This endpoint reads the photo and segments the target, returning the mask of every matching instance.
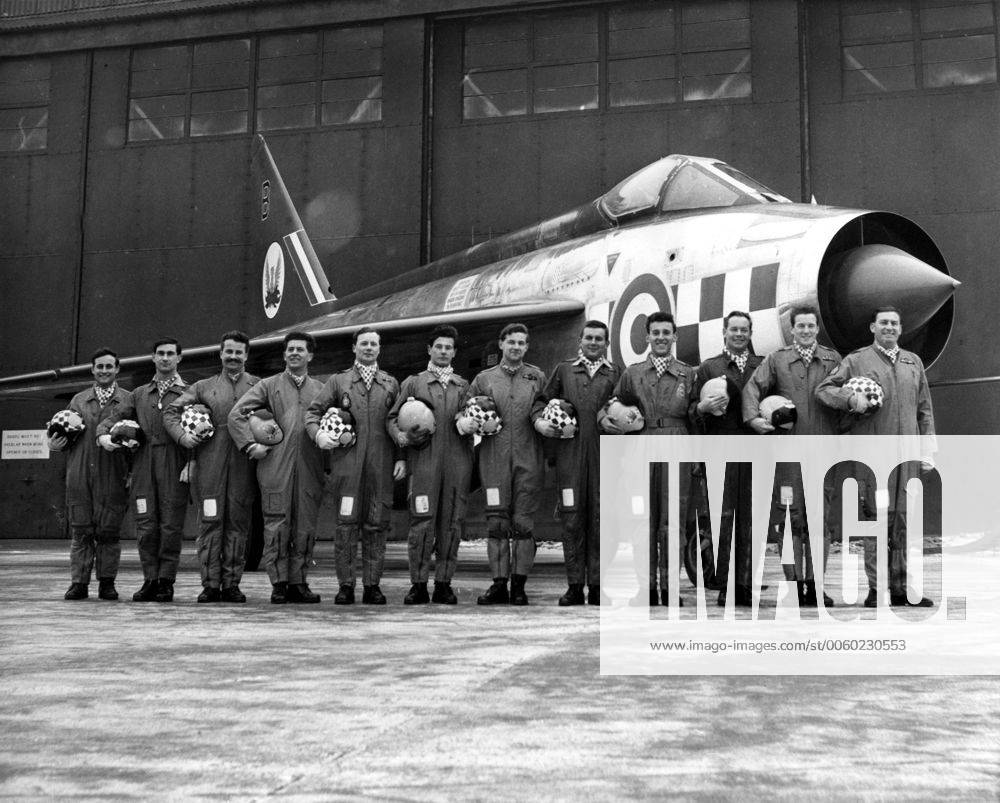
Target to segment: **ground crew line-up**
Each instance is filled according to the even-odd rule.
[[[407,479],[409,588],[403,605],[458,603],[452,584],[476,467],[485,503],[487,559],[492,583],[477,598],[478,605],[529,605],[527,583],[536,554],[535,521],[547,462],[554,468],[568,588],[558,606],[607,605],[600,574],[619,546],[613,536],[600,540],[600,435],[835,435],[843,433],[935,436],[930,396],[921,359],[897,345],[904,324],[896,307],[880,306],[871,313],[872,344],[844,357],[817,342],[820,318],[813,306],[789,310],[787,345],[763,356],[753,352],[751,314],[734,309],[723,318],[720,353],[693,368],[673,356],[678,329],[672,314],[658,310],[645,317],[647,355],[621,372],[608,358],[609,327],[596,319],[582,323],[577,353],[552,367],[551,374],[525,361],[531,338],[526,325],[511,322],[498,333],[499,362],[467,381],[452,368],[461,338],[454,326],[440,324],[426,335],[427,367],[400,382],[378,366],[382,333],[366,325],[353,332],[353,365],[321,382],[308,374],[317,343],[308,332],[292,331],[283,337],[284,371],[261,380],[245,372],[251,338],[237,329],[221,335],[219,374],[189,385],[177,374],[183,351],[177,339],[163,338],[152,345],[154,376],[132,392],[118,387],[119,357],[102,347],[90,358],[94,383],[49,422],[49,450],[66,453],[66,510],[71,536],[71,582],[65,600],[85,600],[94,571],[100,600],[118,600],[119,533],[129,508],[144,578],[132,601],[172,602],[188,499],[198,504],[197,552],[202,586],[197,603],[246,603],[240,587],[257,493],[264,519],[261,565],[272,584],[270,603],[319,604],[308,580],[322,499],[332,505],[337,606],[355,604],[356,557],[360,541],[362,604],[386,605],[381,583],[395,482]],[[751,607],[754,599],[750,471],[738,468],[727,475],[717,563],[702,536],[701,517],[707,503],[707,479],[696,469],[678,477],[681,550],[689,557],[692,544],[702,551],[704,580],[726,606],[730,554],[735,562],[734,606]],[[783,548],[786,512],[791,522],[792,561],[784,565],[785,579],[796,583],[800,608],[818,608],[829,546],[838,534],[832,517],[823,518],[823,557],[811,554],[801,479],[794,473],[775,482],[767,540]],[[654,462],[650,479],[649,559],[636,559],[640,591],[630,604],[666,605],[673,561],[668,549],[668,465]],[[931,607],[933,600],[907,596],[905,475],[899,475],[889,493],[889,604]],[[875,539],[865,540],[866,607],[878,606]],[[861,484],[861,504],[872,507],[876,489]],[[822,593],[825,608],[836,601]]]

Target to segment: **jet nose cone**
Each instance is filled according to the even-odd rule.
[[[833,306],[843,318],[845,333],[854,344],[861,345],[871,340],[868,328],[872,311],[878,306],[888,304],[900,309],[904,335],[915,332],[929,321],[951,297],[960,283],[947,274],[896,247],[880,244],[862,246],[846,252],[831,278],[831,299]]]

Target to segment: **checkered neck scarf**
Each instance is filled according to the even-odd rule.
[[[805,364],[808,366],[815,357],[816,345],[815,342],[811,347],[805,348],[795,344],[795,349]]]
[[[305,381],[307,374],[297,375],[286,369],[285,373],[294,383],[298,389],[301,389]]]
[[[520,364],[516,366],[510,366],[502,360],[500,366],[502,370],[511,376],[515,376],[520,369],[521,365]]]
[[[364,365],[356,361],[355,366],[365,384],[366,389],[370,391],[378,369],[377,363],[367,366]]]
[[[749,350],[744,351],[740,354],[735,354],[724,347],[723,351],[730,361],[736,364],[736,366],[741,373],[744,371],[750,355]]]
[[[433,362],[428,362],[427,370],[435,376],[442,385],[447,385],[454,373],[454,369],[450,365],[445,367],[439,367],[433,364]]]
[[[177,374],[165,380],[155,380],[159,400],[161,403],[166,393],[175,383],[178,379]]]
[[[103,388],[95,383],[94,388],[95,395],[101,408],[105,407],[114,395],[117,388],[117,383],[113,381],[112,385],[107,388]]]
[[[651,356],[651,360],[654,367],[658,378],[662,376],[666,371],[670,362],[670,357],[661,357]]]
[[[589,360],[583,353],[581,349],[578,353],[578,360],[585,368],[588,374],[588,376],[592,378],[600,368],[604,361],[602,357],[594,361]]]
[[[889,350],[882,347],[876,343],[876,348],[888,358],[894,366],[896,362],[899,354],[900,348],[898,345]]]

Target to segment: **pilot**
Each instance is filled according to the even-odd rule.
[[[331,454],[331,474],[325,491],[333,497],[336,519],[334,542],[335,563],[339,589],[334,602],[341,605],[354,603],[356,543],[361,535],[363,604],[386,605],[386,599],[380,588],[385,556],[386,532],[389,527],[393,492],[393,481],[404,478],[406,465],[386,428],[386,419],[399,394],[399,384],[391,375],[379,369],[377,361],[380,351],[380,334],[370,327],[363,327],[353,334],[354,365],[349,369],[331,376],[309,406],[305,418],[308,436],[316,442],[320,422],[330,406],[345,410],[353,417],[357,441],[353,446],[336,448]],[[334,449],[332,443],[324,448]]]
[[[181,359],[181,347],[176,339],[164,338],[154,342],[152,359],[156,368],[155,375],[149,383],[134,390],[129,403],[120,404],[113,414],[104,419],[98,426],[98,442],[107,451],[112,452],[124,448],[112,438],[111,429],[120,420],[135,420],[143,436],[133,460],[131,489],[136,539],[144,577],[142,587],[133,594],[133,601],[169,602],[173,600],[175,582],[183,541],[183,528],[189,493],[188,484],[179,478],[185,461],[183,450],[172,441],[164,428],[162,411],[185,391],[186,385],[176,371]]]
[[[190,385],[181,395],[167,406],[163,413],[164,426],[171,437],[191,455],[192,474],[190,480],[199,509],[199,530],[196,542],[203,588],[197,599],[198,603],[223,602],[244,603],[246,599],[239,586],[242,577],[256,485],[253,467],[247,455],[236,447],[225,424],[238,399],[260,380],[244,371],[249,349],[249,337],[241,331],[231,331],[223,334],[219,353],[222,366],[221,373]],[[194,404],[205,405],[209,410],[215,430],[212,436],[204,440],[182,428],[181,417],[185,407]]]
[[[478,466],[486,498],[487,542],[488,560],[494,583],[477,599],[478,605],[508,604],[521,606],[529,604],[525,590],[526,581],[533,564],[536,551],[533,529],[543,472],[541,439],[535,431],[531,418],[532,404],[545,387],[546,377],[539,368],[524,361],[529,345],[529,332],[524,324],[512,323],[504,327],[499,336],[499,346],[502,356],[499,364],[478,374],[469,388],[469,397],[488,396],[495,404],[503,425],[497,433],[484,437],[479,449]],[[459,420],[464,427],[468,418]],[[506,586],[510,577],[510,593]]]
[[[91,571],[95,567],[99,585],[98,598],[112,601],[118,599],[115,581],[119,566],[121,550],[119,536],[127,502],[126,479],[129,464],[124,452],[107,452],[97,446],[96,431],[100,422],[115,415],[118,408],[131,405],[131,394],[118,386],[119,360],[115,352],[102,347],[91,358],[94,386],[73,396],[68,408],[81,415],[85,428],[70,446],[66,436],[57,435],[49,438],[48,446],[51,451],[67,451],[66,468],[66,504],[72,540],[70,549],[71,584],[64,597],[67,601],[87,598]]]
[[[732,311],[723,320],[724,345],[721,353],[702,362],[697,371],[691,413],[699,432],[712,435],[754,435],[754,430],[744,424],[742,390],[763,360],[751,350],[752,321],[748,312]],[[753,563],[751,508],[751,472],[738,463],[735,479],[737,485],[735,508],[723,510],[716,575],[721,588],[718,600],[719,607],[726,605],[730,555],[733,545],[733,521],[735,517],[735,605],[742,607],[752,607],[752,581]],[[728,392],[708,393],[704,399],[700,398],[703,386],[715,377],[725,377]],[[705,490],[703,482],[699,481],[699,492]]]
[[[284,371],[254,383],[235,403],[228,415],[228,429],[234,445],[256,463],[257,480],[260,487],[264,520],[262,564],[272,584],[271,604],[320,603],[320,595],[313,593],[307,583],[307,571],[314,545],[315,531],[323,480],[323,456],[305,432],[304,412],[321,390],[322,383],[308,375],[308,366],[315,353],[315,339],[308,332],[292,331],[284,337]],[[247,412],[265,407],[271,412],[282,433],[282,441],[270,446],[254,441]]]
[[[471,435],[459,433],[456,424],[470,383],[454,372],[452,362],[456,352],[458,333],[454,326],[444,325],[436,328],[429,334],[427,347],[429,362],[425,370],[404,380],[398,397],[387,419],[388,432],[405,452],[409,482],[409,506],[408,557],[412,587],[403,600],[405,604],[435,603],[456,604],[457,600],[451,584],[457,565],[457,554],[463,531],[472,470],[473,442]],[[401,431],[398,425],[398,414],[402,405],[411,397],[429,401],[433,408],[434,432],[427,444],[419,447],[414,445],[409,434]],[[429,596],[427,590],[432,552],[436,557],[434,595]]]
[[[901,313],[895,306],[883,305],[873,311],[869,328],[874,337],[872,345],[857,350],[846,356],[837,369],[821,382],[816,391],[819,401],[835,410],[854,414],[844,417],[849,423],[848,432],[853,435],[925,436],[926,456],[923,469],[934,469],[929,454],[934,451],[935,426],[930,393],[923,365],[919,356],[900,347],[899,338],[902,333]],[[925,596],[917,602],[910,602],[907,593],[907,574],[905,497],[907,482],[917,474],[903,470],[895,474],[896,481],[889,489],[888,528],[888,546],[890,606],[933,607],[933,601]],[[878,607],[877,575],[877,545],[874,538],[864,538],[864,564],[869,586],[865,607]],[[881,408],[871,412],[866,395],[843,386],[852,376],[873,378],[885,392]],[[869,498],[874,495],[869,489],[861,491]]]
[[[608,343],[608,327],[600,321],[591,320],[584,323],[579,340],[579,349],[576,358],[558,363],[531,412],[536,430],[547,438],[559,438],[558,428],[543,417],[545,406],[550,399],[566,400],[575,408],[578,429],[573,438],[554,440],[560,516],[563,526],[563,551],[569,589],[558,601],[559,606],[583,605],[585,601],[582,587],[589,586],[586,601],[593,606],[601,603],[600,580],[600,459],[598,413],[610,398],[621,374],[606,358]]]
[[[646,338],[650,351],[645,359],[626,368],[613,392],[613,398],[626,405],[639,407],[647,423],[642,434],[655,435],[690,435],[689,406],[694,383],[694,369],[672,355],[676,336],[676,324],[672,314],[658,310],[646,318]],[[648,566],[638,567],[640,588],[645,585],[648,570],[648,603],[652,606],[668,604],[668,582],[670,562],[667,547],[668,520],[667,475],[660,463],[653,463],[650,488],[660,489],[651,495],[650,506],[649,556]],[[690,490],[690,476],[679,477],[680,514],[683,521],[686,517],[686,503]],[[608,434],[621,434],[621,429],[607,416],[608,404],[601,411],[600,426]],[[642,590],[630,604],[644,605]],[[656,590],[659,579],[660,593]]]
[[[779,395],[794,403],[796,419],[790,433],[797,435],[836,435],[836,424],[833,413],[815,397],[816,387],[840,364],[841,358],[837,352],[818,343],[819,319],[817,310],[809,305],[792,308],[789,318],[792,342],[766,356],[747,382],[742,393],[743,423],[759,435],[775,432],[775,427],[760,414],[760,401],[770,395]],[[800,607],[816,607],[818,603],[811,550],[806,519],[805,496],[800,473],[791,472],[776,477],[775,486],[786,485],[792,487],[792,500],[788,507],[788,515],[791,521],[794,564],[783,564],[786,580],[796,580]],[[773,496],[769,534],[782,548],[786,513],[777,490]],[[824,569],[830,542],[830,530],[824,527]],[[824,604],[832,607],[832,599],[824,594]]]

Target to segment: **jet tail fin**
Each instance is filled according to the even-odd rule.
[[[255,141],[252,163],[253,174],[260,180],[260,194],[259,221],[263,234],[271,244],[267,256],[268,270],[278,270],[276,245],[281,252],[282,262],[293,266],[310,306],[314,306],[336,300],[334,293],[296,210],[264,138],[258,134]]]

